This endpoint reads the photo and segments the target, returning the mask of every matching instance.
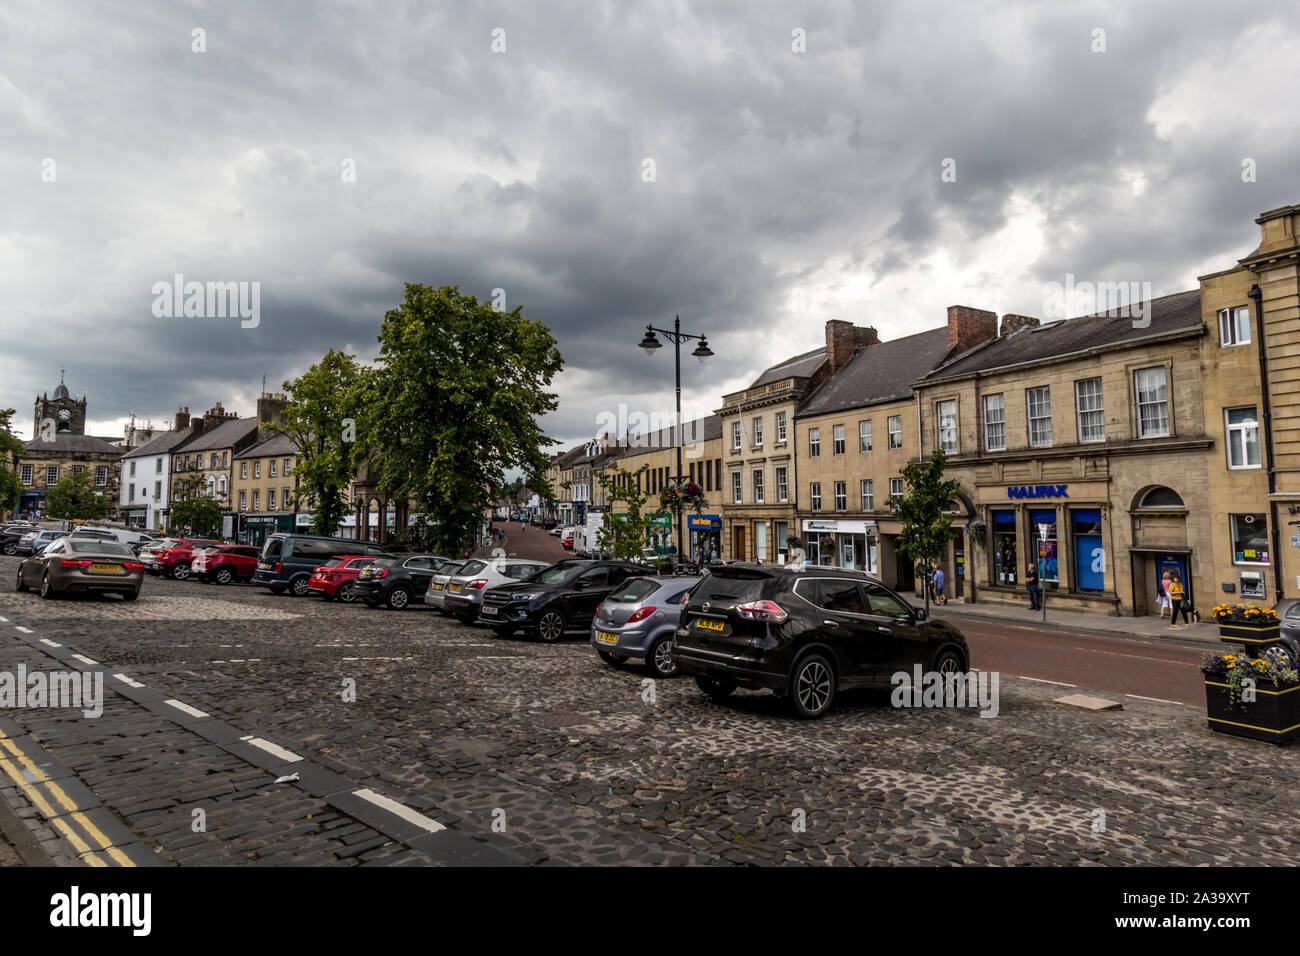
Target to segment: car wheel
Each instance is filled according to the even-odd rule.
[[[627,656],[614,653],[602,650],[598,650],[598,654],[602,660],[614,667],[620,666],[628,660]]]
[[[698,687],[711,699],[715,701],[722,701],[731,695],[738,686],[736,681],[728,678],[711,678],[698,675],[695,679]]]
[[[673,677],[679,671],[672,654],[673,648],[672,637],[667,635],[655,641],[647,651],[645,659],[646,665],[654,676],[661,678]]]
[[[943,682],[940,686],[947,687],[948,678],[961,674],[963,662],[959,653],[951,648],[946,648],[940,652],[935,662],[934,669],[940,676]]]
[[[1280,668],[1289,669],[1293,668],[1295,664],[1289,651],[1283,644],[1275,644],[1266,648],[1262,656],[1266,660]]]
[[[22,567],[20,566],[17,572],[15,589],[19,592],[25,592],[27,589],[23,581]]]
[[[131,602],[135,601],[139,595],[139,591],[135,591],[131,592],[124,592],[122,595],[124,601]]]
[[[226,585],[230,584],[233,579],[233,573],[231,569],[226,567],[222,567],[217,569],[214,577],[217,584]]]
[[[834,699],[836,678],[830,662],[823,655],[814,653],[800,659],[795,667],[789,693],[790,705],[797,716],[805,718],[820,717],[829,710]]]
[[[547,610],[540,617],[537,624],[537,634],[540,640],[546,643],[556,643],[564,636],[566,623],[563,614],[557,610]]]
[[[406,609],[410,601],[410,593],[404,588],[400,587],[396,587],[389,591],[385,604],[391,609],[396,610],[401,610]]]
[[[189,578],[191,569],[189,563],[184,562],[180,562],[171,569],[171,577],[179,581],[183,581]]]
[[[308,586],[309,582],[307,576],[299,576],[291,581],[289,588],[294,597],[304,597],[308,595],[309,591]]]
[[[16,553],[16,543],[10,542],[3,545],[3,554],[11,556]]]
[[[354,586],[352,582],[345,582],[340,587],[337,594],[338,600],[344,603],[353,603],[356,599]]]
[[[50,583],[48,570],[43,574],[39,594],[44,599],[50,599],[54,597],[55,593]]]

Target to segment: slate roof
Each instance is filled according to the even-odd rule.
[[[944,327],[874,344],[859,350],[843,368],[820,385],[796,411],[795,417],[800,418],[912,397],[912,383],[932,370],[946,357],[949,350],[948,329]]]
[[[776,381],[792,377],[804,377],[811,376],[826,358],[826,350],[824,346],[817,349],[791,357],[776,365],[769,367],[749,387],[754,388]]]
[[[281,433],[274,433],[269,437],[236,454],[233,458],[274,457],[296,455],[300,450],[296,442],[288,435]]]
[[[687,444],[722,438],[722,421],[721,416],[714,414],[698,419],[684,421],[682,426],[683,438]],[[639,454],[658,449],[670,449],[676,447],[676,429],[670,426],[647,434],[630,436],[630,440],[636,444],[626,450],[626,454]]]
[[[231,447],[257,430],[260,421],[255,417],[225,421],[217,426],[206,431],[193,440],[179,445],[176,450],[189,452]]]
[[[164,432],[147,442],[123,454],[123,458],[145,457],[153,455],[160,455],[166,453],[189,437],[189,429],[171,430]]]
[[[1022,329],[969,350],[920,379],[930,382],[977,372],[1050,359],[1101,348],[1122,348],[1144,338],[1181,331],[1197,330],[1203,327],[1199,288],[1152,299],[1141,304],[1143,313],[1150,308],[1148,327],[1134,327],[1134,318],[1129,315],[1100,313]]]
[[[85,453],[110,454],[121,457],[122,447],[113,445],[99,438],[87,435],[80,435],[67,432],[56,432],[53,441],[46,441],[39,437],[26,442],[24,447],[30,453]]]

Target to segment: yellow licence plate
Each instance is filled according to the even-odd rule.
[[[617,635],[611,634],[604,632],[597,632],[597,640],[599,643],[612,645],[617,643],[618,638]]]
[[[89,570],[96,572],[117,572],[121,571],[121,566],[116,564],[92,564]]]
[[[723,631],[725,627],[723,622],[714,621],[700,618],[696,622],[696,627],[716,631]]]
[[[442,584],[435,584],[434,583],[433,588],[435,591],[444,589]]]
[[[449,591],[460,591],[462,588],[462,586],[458,584],[454,584],[449,586]]]

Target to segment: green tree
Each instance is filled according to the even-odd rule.
[[[182,532],[188,529],[190,533],[198,537],[221,537],[223,501],[208,491],[207,476],[200,469],[190,469],[172,480],[172,486],[175,491],[175,497],[170,506],[169,525],[174,532]]]
[[[929,608],[929,583],[934,562],[945,552],[951,533],[951,503],[960,491],[960,482],[943,478],[947,454],[937,448],[928,462],[911,462],[903,468],[906,495],[891,498],[889,502],[892,513],[900,520],[902,527],[897,543],[898,550],[914,564],[924,583],[926,607]]]
[[[602,526],[596,534],[602,554],[608,554],[617,559],[627,560],[639,557],[646,540],[646,518],[642,512],[648,496],[637,488],[640,476],[648,471],[649,465],[644,465],[634,473],[622,470],[614,463],[596,474],[610,510],[604,513]],[[618,505],[626,506],[626,510],[618,513],[613,509]]]
[[[46,514],[51,517],[69,520],[83,520],[100,518],[111,512],[111,504],[106,495],[95,487],[88,471],[79,471],[62,478],[48,494],[46,502]]]
[[[508,470],[519,468],[531,485],[549,463],[544,448],[556,443],[543,434],[537,419],[557,407],[557,396],[546,390],[564,363],[547,326],[523,316],[519,307],[510,312],[500,312],[455,288],[407,284],[404,303],[386,314],[379,334],[381,366],[369,378],[358,437],[379,473],[383,489],[410,502],[417,534],[435,549],[455,554],[475,532]]]
[[[283,383],[292,396],[284,412],[284,426],[266,423],[272,429],[286,435],[296,443],[299,451],[293,473],[298,480],[298,494],[310,502],[313,510],[312,533],[334,536],[348,508],[347,489],[355,474],[358,461],[356,434],[356,421],[369,369],[356,363],[353,356],[332,349],[299,378]]]
[[[15,457],[25,450],[24,443],[12,433],[12,418],[15,413],[15,409],[0,409],[0,514],[16,509],[23,486],[13,465]]]

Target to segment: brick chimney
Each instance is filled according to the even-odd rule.
[[[959,305],[948,306],[948,344],[958,352],[963,352],[996,337],[998,333],[998,318],[996,313]]]
[[[1006,314],[1002,317],[999,337],[1005,336],[1023,328],[1034,328],[1039,326],[1039,319],[1035,317],[1015,314]]]
[[[226,421],[238,418],[238,414],[234,412],[228,412],[223,408],[222,403],[219,401],[214,404],[214,407],[205,412],[203,418],[203,424],[204,430],[209,430],[218,426]]]
[[[825,326],[826,348],[830,375],[834,375],[850,361],[857,350],[879,343],[878,335],[875,327],[858,327],[847,321],[841,320],[828,320]]]
[[[283,393],[270,393],[262,392],[257,403],[257,415],[259,434],[259,438],[268,437],[271,433],[263,427],[267,423],[283,427],[285,423],[285,412],[288,402],[287,395]]]
[[[178,431],[190,427],[190,417],[188,405],[184,407],[179,407],[175,419],[174,428]]]

